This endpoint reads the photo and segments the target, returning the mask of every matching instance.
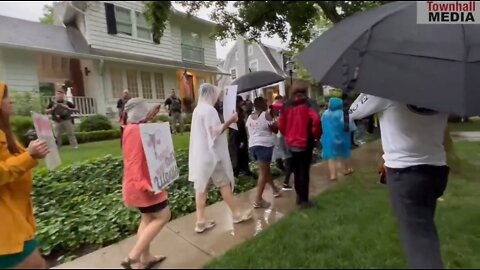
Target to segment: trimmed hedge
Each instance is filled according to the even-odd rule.
[[[121,134],[120,130],[105,130],[103,131],[79,132],[75,133],[75,135],[79,144],[86,143],[94,142],[103,141],[107,140],[120,139],[121,135]],[[68,138],[66,134],[65,133],[62,137],[62,141],[64,145],[68,144]]]
[[[99,131],[106,130],[112,130],[113,128],[111,121],[105,116],[103,115],[94,115],[87,117],[83,118],[81,123],[80,124],[80,131],[83,132]]]
[[[27,140],[25,137],[26,132],[31,129],[34,129],[33,121],[31,117],[29,116],[14,116],[10,118],[11,127],[12,125],[12,130],[18,139],[26,146]]]

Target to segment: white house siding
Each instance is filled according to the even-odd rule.
[[[172,15],[170,20],[167,24],[159,44],[155,44],[152,40],[146,40],[126,35],[119,34],[115,35],[108,35],[107,30],[105,8],[103,2],[90,1],[89,6],[86,12],[86,37],[88,42],[93,48],[145,55],[159,58],[167,60],[182,61],[181,48],[181,34],[183,29],[192,29],[199,32],[202,38],[202,45],[204,49],[205,65],[210,66],[216,66],[216,52],[215,41],[208,37],[213,29],[211,25],[194,20],[187,19],[178,15]],[[143,5],[141,1],[104,1],[121,7],[136,11],[143,12]]]
[[[37,58],[36,53],[22,50],[8,49],[2,49],[0,63],[0,79],[4,80],[12,91],[30,91],[38,90],[37,63]]]
[[[155,44],[152,40],[145,40],[121,34],[113,35],[108,35],[107,30],[106,17],[104,4],[101,2],[93,1],[89,1],[89,6],[86,12],[86,23],[87,41],[93,48],[145,55],[156,57],[168,60],[175,60],[180,61],[177,55],[171,53],[172,43],[170,24],[168,23],[159,44]],[[117,6],[119,6],[133,10],[142,12],[143,6],[141,1],[105,1],[112,3]]]
[[[212,25],[205,23],[199,23],[199,21],[182,17],[175,15],[170,16],[171,38],[173,47],[169,49],[180,61],[182,60],[181,55],[182,35],[182,31],[193,31],[197,32],[201,35],[202,45],[204,49],[204,57],[205,65],[213,67],[217,65],[217,60],[215,40],[211,39],[210,35],[214,29]]]

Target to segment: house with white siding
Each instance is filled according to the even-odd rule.
[[[84,115],[100,113],[113,115],[116,110],[116,102],[126,88],[135,97],[142,97],[153,103],[162,102],[170,93],[171,89],[175,89],[181,98],[196,99],[198,86],[203,82],[216,83],[217,79],[229,74],[221,71],[217,66],[215,41],[209,37],[216,24],[172,9],[163,37],[155,40],[143,15],[143,1],[64,1],[55,4],[54,13],[56,25],[47,25],[8,17],[0,16],[0,80],[6,81],[11,90],[38,92],[47,99],[54,95],[55,89],[68,80],[73,83],[74,102]]]

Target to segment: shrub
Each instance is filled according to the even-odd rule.
[[[120,130],[104,130],[102,131],[80,132],[75,133],[75,135],[79,144],[85,143],[102,141],[109,140],[118,139],[122,136]],[[62,139],[63,145],[68,144],[68,138],[66,134],[63,134]]]
[[[73,254],[81,248],[101,247],[121,240],[135,233],[140,216],[137,210],[126,208],[122,200],[122,183],[123,163],[121,158],[107,157],[93,159],[82,163],[70,165],[58,171],[50,172],[46,169],[40,169],[35,172],[33,192],[32,196],[37,224],[37,235],[43,254],[60,253],[63,258]],[[168,188],[169,196],[169,203],[173,219],[195,211],[194,189],[192,183],[188,183],[188,152],[184,150],[176,152],[176,159],[181,177]],[[255,187],[256,181],[249,178],[242,178],[236,181],[235,193],[245,192]],[[221,200],[218,190],[213,189],[209,191],[207,204],[211,204]]]
[[[26,132],[31,129],[34,129],[33,121],[31,117],[29,116],[13,116],[10,120],[13,132],[22,143],[22,144],[27,145],[28,141],[26,137],[25,136]]]
[[[14,111],[14,115],[19,116],[30,116],[32,111],[35,111],[40,113],[42,108],[40,98],[37,96],[33,95],[29,92],[25,92],[9,91],[9,95],[14,102],[15,102]]]
[[[102,115],[96,115],[88,117],[87,117],[83,119],[80,125],[80,131],[83,132],[95,131],[108,130],[112,130],[113,128],[112,124],[108,118],[106,116]]]
[[[156,122],[169,122],[170,120],[169,116],[167,115],[158,115],[155,119]]]

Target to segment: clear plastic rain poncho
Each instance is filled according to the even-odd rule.
[[[226,132],[223,132],[223,125],[220,120],[218,113],[214,106],[219,98],[221,91],[213,85],[209,84],[202,84],[199,89],[199,101],[193,113],[192,119],[189,150],[189,181],[194,182],[194,187],[197,192],[205,192],[212,174],[217,166],[221,166],[225,170],[225,174],[230,182],[233,190],[234,184],[234,178],[232,166],[229,154],[227,137]]]

